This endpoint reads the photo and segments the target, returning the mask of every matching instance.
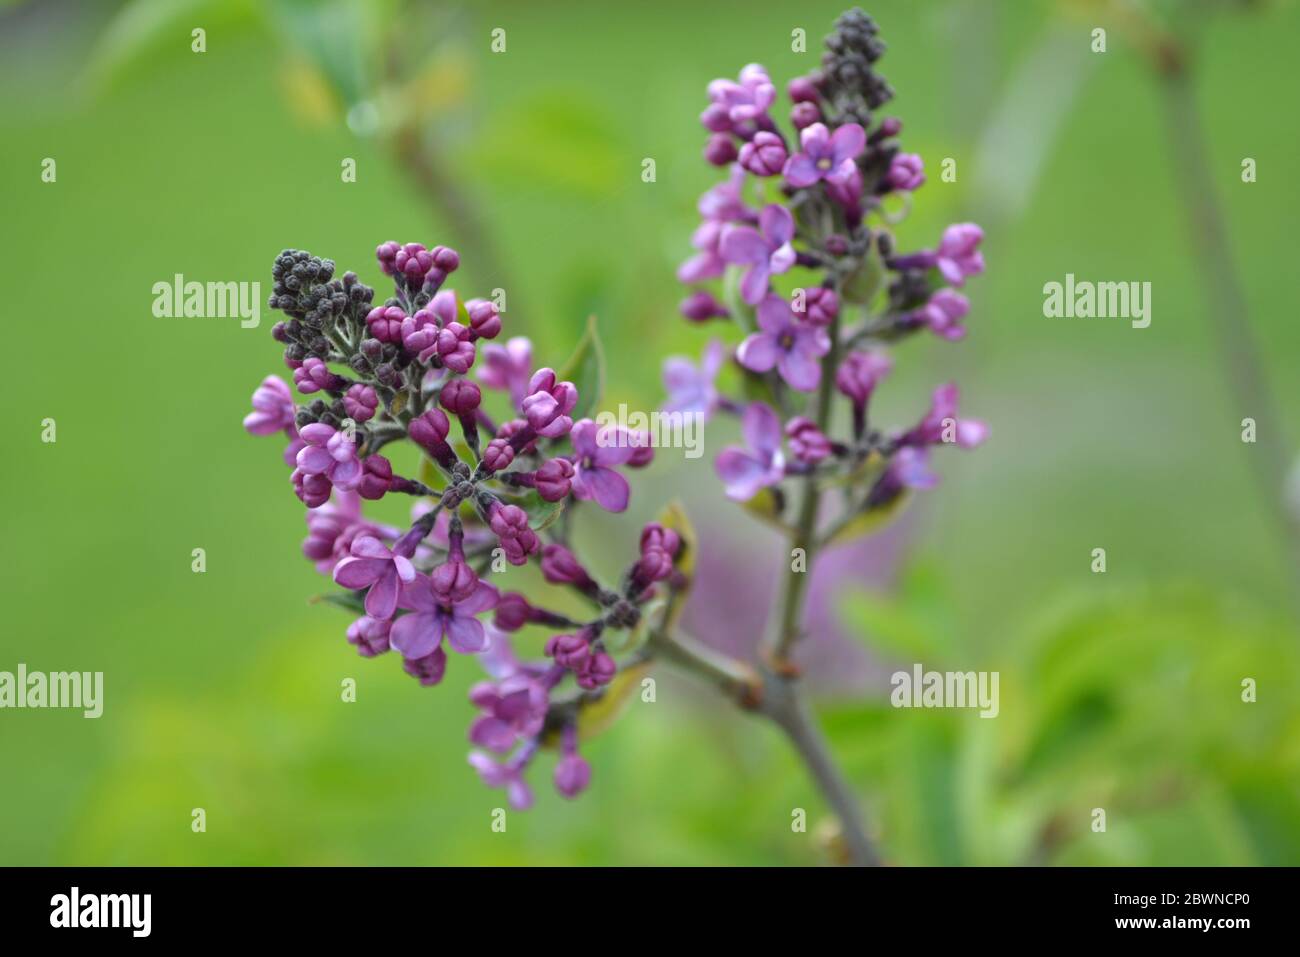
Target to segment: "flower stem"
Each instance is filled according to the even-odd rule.
[[[1300,567],[1300,529],[1285,505],[1283,491],[1289,467],[1287,437],[1277,403],[1270,386],[1255,332],[1248,318],[1248,304],[1229,249],[1226,224],[1217,196],[1215,179],[1206,152],[1202,126],[1188,69],[1179,61],[1161,74],[1171,160],[1182,195],[1193,249],[1199,263],[1198,272],[1203,283],[1227,383],[1239,415],[1253,417],[1263,441],[1259,443],[1260,452],[1248,455],[1255,481],[1285,537],[1295,563]]]
[[[778,674],[770,674],[764,684],[760,710],[783,730],[813,778],[825,799],[839,819],[848,863],[854,866],[879,866],[881,862],[878,852],[867,834],[863,813],[853,789],[837,765],[822,731],[806,702],[798,692],[798,679]]]
[[[795,673],[790,658],[791,650],[800,636],[804,594],[817,544],[816,528],[821,496],[814,472],[805,478],[799,513],[788,540],[789,552],[784,581],[776,600],[776,606],[769,620],[769,629],[764,639],[764,656],[775,670],[781,673]],[[825,432],[829,423],[834,373],[839,363],[840,345],[839,340],[840,322],[838,314],[828,330],[832,348],[822,360],[822,370],[816,398],[815,421],[818,430]],[[801,553],[802,563],[794,561],[796,549]]]
[[[856,866],[876,866],[881,863],[879,855],[868,835],[860,806],[851,786],[837,765],[815,717],[799,693],[798,678],[765,670],[761,673],[747,664],[720,653],[680,632],[670,634],[660,627],[652,631],[647,642],[647,651],[711,683],[744,710],[766,717],[783,730],[829,806],[839,819],[847,863]]]

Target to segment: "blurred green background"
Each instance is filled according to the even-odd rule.
[[[274,440],[254,440],[239,427],[254,385],[283,366],[267,331],[220,319],[154,319],[151,285],[172,279],[269,282],[270,260],[285,245],[311,249],[379,284],[372,249],[385,239],[457,245],[466,259],[455,287],[470,294],[508,288],[507,333],[531,336],[538,361],[559,364],[595,312],[610,363],[606,405],[654,408],[664,354],[698,354],[712,330],[691,329],[674,314],[698,194],[721,177],[700,158],[705,84],[758,60],[780,84],[812,67],[840,3],[225,3],[13,3],[0,10],[0,150],[8,353],[3,389],[12,444],[4,460],[2,669],[105,671],[105,712],[0,711],[0,864],[812,864],[824,861],[825,810],[780,737],[668,672],[653,706],[637,703],[586,751],[596,771],[590,793],[570,804],[549,790],[550,764],[535,769],[538,806],[493,834],[488,818],[501,796],[482,787],[464,760],[474,663],[456,659],[443,687],[422,690],[387,657],[363,662],[342,639],[347,616],[307,600],[325,588],[298,550],[304,527]],[[985,226],[988,272],[968,286],[973,306],[966,343],[909,342],[878,402],[892,422],[913,422],[937,382],[960,381],[965,412],[990,422],[993,438],[976,453],[941,457],[942,486],[916,503],[878,573],[819,599],[852,637],[848,678],[823,683],[819,711],[893,863],[1300,864],[1300,685],[1294,563],[1278,508],[1251,480],[1252,456],[1291,448],[1294,426],[1240,442],[1241,405],[1228,389],[1165,133],[1165,102],[1127,22],[1109,3],[872,3],[889,52],[879,66],[895,87],[905,149],[921,152],[932,175],[898,234],[905,248],[931,244],[947,223],[975,218]],[[1156,22],[1205,29],[1192,73],[1212,173],[1271,388],[1284,413],[1300,407],[1293,265],[1300,128],[1289,118],[1300,11],[1287,2],[1207,13],[1207,5],[1153,5]],[[668,496],[683,496],[716,560],[739,568],[778,547],[722,498],[708,461],[734,434],[719,422],[700,461],[664,455],[636,486],[628,516],[584,515],[581,533],[616,571],[636,529]],[[1001,717],[889,709],[887,673],[917,660],[929,667],[1001,671]],[[1043,319],[1041,286],[1065,276],[1153,283],[1153,325]],[[811,834],[791,833],[794,807],[809,809]],[[939,182],[938,161],[957,158],[958,182]],[[1240,182],[1242,157],[1258,160],[1258,183]],[[1107,53],[1088,50],[1096,26],[1109,28]],[[1089,572],[1094,547],[1108,551],[1107,574]],[[809,53],[791,52],[793,28],[807,30]],[[207,30],[207,52],[190,52],[192,28]],[[207,573],[191,573],[193,548],[207,549]],[[207,833],[190,831],[193,807],[207,810]],[[357,160],[357,183],[340,182],[343,158]],[[1094,807],[1107,809],[1107,833],[1090,831]],[[1258,702],[1240,701],[1245,677],[1258,680]],[[358,680],[358,701],[340,702],[345,677]],[[44,418],[57,420],[58,442],[40,442]],[[41,182],[43,158],[57,160],[57,183]],[[495,27],[506,29],[507,52],[489,52]],[[643,158],[656,159],[657,182],[641,181]]]

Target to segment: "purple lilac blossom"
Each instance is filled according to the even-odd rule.
[[[504,345],[495,343],[484,345],[482,352],[482,361],[476,373],[479,383],[488,388],[509,393],[512,407],[518,408],[524,399],[531,376],[532,344],[527,337],[511,337]]]
[[[918,154],[906,153],[898,153],[893,158],[886,177],[886,181],[891,188],[902,191],[912,191],[920,187],[926,180],[922,159]]]
[[[333,578],[337,584],[352,590],[368,589],[365,600],[365,608],[368,615],[376,619],[390,619],[397,609],[401,591],[416,579],[417,574],[408,557],[391,551],[376,538],[365,536],[353,540],[349,557],[342,560],[334,567]]]
[[[243,420],[244,427],[251,435],[264,436],[283,431],[291,438],[296,436],[295,421],[296,409],[290,387],[278,376],[267,376],[253,393],[252,400],[253,410]]]
[[[782,432],[780,420],[770,406],[757,401],[748,406],[742,420],[742,431],[747,447],[730,446],[722,451],[715,462],[715,470],[725,484],[727,497],[743,501],[751,498],[763,488],[776,484],[784,477],[785,463],[781,448]]]
[[[793,217],[784,206],[773,204],[764,208],[759,218],[759,229],[743,225],[728,225],[722,230],[719,246],[720,253],[727,263],[748,266],[741,281],[742,298],[749,305],[757,305],[767,293],[770,275],[785,273],[794,265],[796,254],[791,244],[794,234]]]
[[[616,466],[628,464],[637,450],[631,444],[620,440],[608,426],[599,428],[592,419],[584,419],[573,425],[570,437],[576,459],[572,488],[574,496],[581,500],[593,500],[609,512],[623,512],[627,507],[630,491],[626,478],[615,470]]]
[[[421,659],[439,647],[444,636],[454,650],[466,655],[484,650],[487,642],[483,624],[477,619],[478,615],[495,607],[500,594],[495,587],[485,582],[478,582],[468,596],[459,600],[444,603],[435,592],[429,577],[417,573],[401,589],[401,606],[411,611],[394,622],[390,637],[391,646],[408,659]]]
[[[835,183],[845,183],[857,169],[855,161],[866,145],[866,133],[858,123],[850,123],[840,126],[832,135],[824,123],[814,123],[800,131],[801,151],[790,157],[784,171],[786,181],[794,188],[805,188],[823,180]]]
[[[665,359],[663,366],[663,384],[668,397],[662,407],[663,412],[700,416],[706,422],[718,408],[720,396],[715,383],[726,353],[726,348],[720,340],[712,339],[706,347],[698,366],[687,358],[674,356]]]
[[[821,377],[821,358],[832,349],[828,332],[820,326],[801,321],[785,298],[770,293],[758,305],[756,316],[759,330],[746,338],[737,349],[737,362],[754,372],[767,372],[775,367],[781,376],[792,388],[806,392],[815,389]]]

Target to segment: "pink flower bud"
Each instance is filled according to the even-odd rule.
[[[479,408],[481,401],[481,392],[479,386],[469,380],[461,379],[453,379],[444,386],[439,397],[439,404],[451,414],[462,416],[472,414]]]
[[[502,595],[494,611],[494,623],[497,628],[503,631],[512,632],[516,631],[528,623],[531,617],[532,609],[526,598],[517,592],[510,592]]]
[[[590,581],[588,572],[571,552],[560,544],[553,543],[545,546],[542,552],[541,568],[546,581],[553,584],[584,584]]]
[[[346,392],[343,400],[346,414],[357,423],[363,423],[369,420],[375,415],[379,402],[378,396],[373,387],[362,383],[355,383]]]
[[[554,783],[557,790],[563,797],[572,799],[582,793],[589,785],[591,774],[590,764],[577,753],[573,752],[565,755],[557,763],[554,773]]]
[[[593,690],[610,682],[617,671],[617,667],[612,657],[603,651],[588,656],[577,671],[577,684],[586,690]]]
[[[431,455],[435,455],[435,451],[445,444],[450,428],[450,423],[445,413],[441,409],[433,408],[412,420],[408,426],[408,433],[411,439]]]
[[[590,655],[590,648],[587,639],[581,634],[562,634],[554,636],[548,640],[544,648],[544,652],[547,656],[552,658],[560,665],[571,670],[577,670],[585,664]]]
[[[561,457],[546,461],[534,474],[534,486],[541,498],[548,502],[557,502],[568,496],[575,470],[571,462]]]
[[[494,472],[506,469],[514,460],[515,452],[507,439],[495,438],[489,442],[484,450],[482,460],[485,468]]]
[[[442,604],[449,604],[466,599],[474,592],[478,584],[478,576],[464,561],[452,560],[439,565],[430,574],[430,581],[433,593]]]
[[[391,488],[393,474],[390,462],[382,455],[375,454],[367,457],[362,461],[363,471],[356,490],[361,497],[368,500],[377,500],[383,497]]]
[[[480,299],[474,299],[466,303],[466,308],[470,323],[470,327],[480,338],[494,339],[501,331],[502,325],[498,309],[494,303],[488,300]]]

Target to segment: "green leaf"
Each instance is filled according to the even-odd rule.
[[[330,2],[308,2],[304,0],[274,0],[269,5],[270,21],[286,45],[298,49],[325,76],[341,100],[350,107],[366,96],[366,70],[363,60],[366,45],[358,40],[366,34],[364,5],[338,0]]]
[[[841,604],[841,616],[848,629],[862,636],[869,645],[885,657],[904,662],[940,663],[940,644],[926,622],[905,602],[868,591],[858,591],[846,596]]]
[[[102,88],[113,82],[121,73],[146,59],[147,55],[170,38],[181,38],[187,50],[191,42],[191,30],[200,23],[210,29],[212,13],[219,7],[213,0],[132,0],[119,8],[103,30],[89,55],[85,78],[92,88]],[[242,3],[234,7],[244,13]]]
[[[742,503],[742,507],[757,519],[784,532],[788,530],[787,524],[782,518],[783,508],[782,495],[772,488],[763,488],[753,497]]]
[[[849,302],[869,306],[882,287],[885,274],[884,265],[876,244],[874,244],[858,269],[845,279],[840,291],[841,298]]]
[[[345,592],[333,592],[317,596],[311,599],[311,603],[324,603],[331,604],[350,612],[360,615],[366,615],[363,592],[355,591],[347,591]]]
[[[610,727],[640,689],[642,678],[651,670],[648,662],[636,666],[621,668],[601,696],[584,704],[580,710],[577,724],[579,738],[583,741],[589,740]]]
[[[841,544],[877,531],[882,528],[903,512],[905,503],[910,497],[910,493],[905,491],[883,506],[865,509],[836,530],[823,544],[827,546]]]
[[[605,379],[604,355],[597,331],[597,321],[595,316],[590,316],[583,336],[575,350],[557,373],[558,380],[573,382],[578,391],[578,401],[570,415],[575,420],[590,416],[602,398]]]
[[[527,514],[530,527],[535,531],[542,531],[554,523],[564,511],[566,500],[561,500],[557,502],[549,502],[545,500],[534,490],[530,490],[527,494],[510,502],[524,509]]]
[[[430,458],[422,455],[419,471],[419,478],[423,484],[439,492],[446,487],[447,481],[446,476]]]

